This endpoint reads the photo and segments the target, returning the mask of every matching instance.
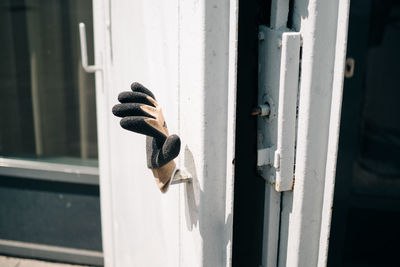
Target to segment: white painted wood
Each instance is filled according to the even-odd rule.
[[[325,175],[324,195],[322,213],[321,223],[320,244],[318,258],[318,266],[323,267],[327,265],[329,242],[333,204],[335,184],[336,170],[339,136],[341,113],[344,80],[345,74],[345,69],[347,42],[347,37],[349,17],[350,1],[348,0],[339,0],[338,7],[338,19],[336,47],[336,52],[334,66],[335,71],[334,73],[332,89],[332,94],[329,129],[327,159]]]
[[[151,171],[147,168],[145,152],[145,137],[122,129],[119,124],[119,119],[113,116],[111,112],[112,106],[117,103],[117,96],[121,91],[130,90],[130,84],[135,81],[141,83],[152,90],[163,109],[170,133],[178,133],[178,1],[140,1],[110,0],[111,26],[112,62],[110,62],[107,107],[107,114],[109,118],[110,168],[113,222],[114,255],[114,266],[179,266],[179,200],[178,187],[171,187],[167,195],[162,195],[156,185]]]
[[[346,40],[347,30],[343,25],[343,21],[347,21],[348,4],[342,4],[349,1],[296,0],[294,4],[293,19],[295,30],[301,32],[303,39],[298,125],[296,159],[295,184],[293,192],[284,192],[282,198],[281,225],[279,255],[279,266],[322,266],[326,263],[326,259],[322,259],[318,265],[319,255],[326,257],[327,233],[329,229],[329,213],[326,209],[330,204],[333,187],[337,143],[340,112],[342,81],[338,77],[343,74],[344,63],[343,59],[344,45],[342,41]],[[324,244],[320,245],[321,232],[324,236]],[[323,222],[323,212],[325,218]]]
[[[95,25],[96,53],[104,52],[103,75],[96,74],[99,129],[101,195],[104,251],[106,266],[229,266],[231,261],[233,182],[232,159],[234,152],[234,143],[237,35],[237,1],[202,1],[111,0],[95,3]],[[117,103],[117,95],[124,90],[130,90],[129,85],[134,81],[140,82],[153,91],[162,106],[170,132],[180,134],[183,144],[177,164],[186,168],[193,176],[193,184],[173,185],[166,195],[161,194],[155,184],[151,171],[146,168],[145,137],[121,129],[118,119],[111,114],[112,106]]]
[[[299,65],[300,49],[301,37],[299,33],[290,32],[286,32],[282,34],[280,73],[279,86],[279,98],[277,122],[277,149],[275,152],[275,162],[277,162],[276,176],[275,185],[276,190],[280,192],[285,191],[292,190],[294,181],[294,158],[295,150],[296,128],[297,99],[298,87]]]
[[[95,62],[101,62],[104,71],[95,73],[96,95],[96,103],[97,125],[98,143],[99,169],[100,191],[101,214],[102,234],[102,244],[105,266],[114,266],[114,249],[113,226],[113,217],[111,187],[112,186],[110,172],[110,156],[109,149],[110,145],[109,130],[109,119],[107,107],[108,90],[106,90],[109,73],[109,49],[107,49],[106,41],[107,35],[105,23],[107,10],[106,0],[93,1],[93,19]]]
[[[194,176],[193,183],[182,188],[181,199],[181,247],[180,266],[226,266],[229,261],[232,225],[232,217],[226,207],[226,191],[227,185],[232,188],[232,178],[227,179],[226,165],[233,159],[228,158],[227,153],[228,105],[232,115],[232,103],[228,104],[228,97],[231,95],[230,101],[234,100],[229,89],[229,15],[230,5],[229,1],[180,1],[179,39],[180,77],[179,83],[180,89],[180,113],[181,135],[187,145],[184,154],[184,165]],[[232,198],[230,191],[229,202]]]
[[[225,207],[225,218],[226,238],[227,242],[226,246],[225,265],[227,267],[232,266],[232,253],[233,231],[234,188],[235,150],[236,115],[237,87],[237,71],[238,49],[238,20],[239,4],[238,0],[231,0],[229,3],[229,60],[228,79],[227,111],[227,134],[226,142],[227,158],[225,164],[226,164]]]

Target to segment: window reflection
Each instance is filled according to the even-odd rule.
[[[78,22],[83,22],[87,25],[88,39],[88,51],[93,51],[92,1],[88,0],[10,0],[6,1],[2,0],[0,6],[0,33],[2,40],[0,47],[0,156],[17,157],[27,157],[41,159],[58,159],[65,161],[76,159],[97,159],[97,141],[94,74],[85,73],[80,64],[80,53],[78,27]],[[94,60],[90,57],[89,62]]]
[[[365,80],[363,90],[364,94],[360,130],[360,147],[354,171],[354,183],[356,192],[388,197],[399,197],[400,183],[400,121],[399,117],[400,109],[398,102],[400,95],[398,79],[400,75],[399,61],[400,57],[400,3],[392,1],[381,1],[375,0],[373,4],[371,16]]]

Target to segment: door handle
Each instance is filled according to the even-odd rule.
[[[98,71],[101,71],[102,69],[100,65],[88,65],[87,47],[86,36],[86,28],[84,23],[79,23],[80,44],[81,51],[82,65],[83,68],[86,72],[91,73]]]

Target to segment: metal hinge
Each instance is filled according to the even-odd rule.
[[[253,111],[252,115],[259,115],[258,124],[258,155],[257,166],[262,176],[269,182],[275,185],[275,189],[279,192],[293,190],[294,178],[297,109],[301,36],[299,32],[284,31],[272,29],[261,25],[259,33],[259,106]]]

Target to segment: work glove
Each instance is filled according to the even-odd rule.
[[[132,91],[125,91],[120,93],[118,97],[120,104],[115,105],[112,110],[114,115],[122,118],[120,124],[122,128],[135,132],[146,135],[146,144],[147,166],[152,170],[157,186],[163,194],[168,190],[169,185],[176,170],[176,166],[173,159],[177,157],[180,151],[180,138],[176,135],[169,135],[167,127],[161,108],[157,102],[152,92],[139,83],[134,83],[130,86]]]

